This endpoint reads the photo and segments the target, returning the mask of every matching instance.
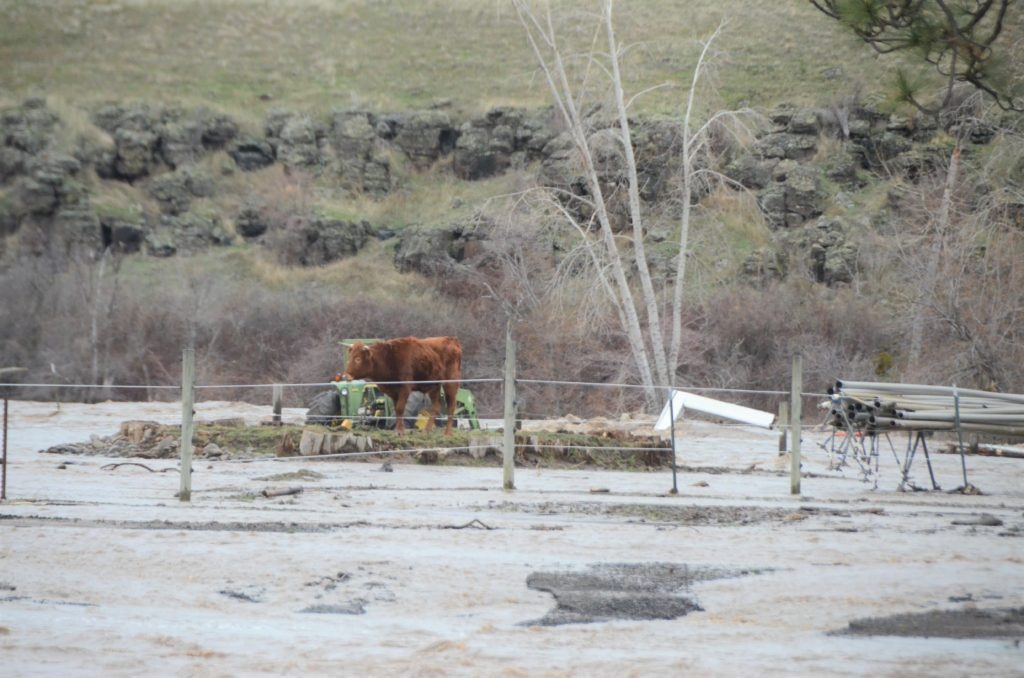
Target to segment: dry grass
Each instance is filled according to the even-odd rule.
[[[268,106],[284,106],[326,110],[337,106],[408,110],[448,98],[457,108],[475,112],[497,102],[540,106],[548,100],[511,4],[503,0],[419,0],[413,1],[327,0],[224,0],[48,1],[0,0],[0,97],[15,99],[39,90],[79,103],[130,99],[212,103],[243,119],[257,123]],[[619,4],[616,13],[620,42],[631,49],[623,66],[629,89],[636,91],[665,82],[674,86],[646,95],[638,105],[643,109],[669,113],[677,111],[697,47],[692,40],[708,34],[724,17],[732,17],[720,45],[718,88],[725,105],[766,105],[779,101],[819,100],[856,72],[876,75],[879,69],[866,47],[841,34],[833,23],[804,2],[753,3],[742,0],[699,0],[684,8],[665,0]],[[591,4],[583,0],[557,3],[570,51],[574,37],[589,45],[591,33],[582,10]],[[829,81],[829,68],[847,74]]]

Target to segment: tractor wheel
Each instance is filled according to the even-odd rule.
[[[330,424],[332,420],[341,415],[341,404],[337,390],[328,390],[317,394],[311,401],[308,408],[306,416],[306,424],[319,424],[326,425]]]
[[[405,424],[406,428],[411,428],[415,426],[416,420],[421,411],[425,409],[429,410],[430,404],[430,398],[425,394],[418,391],[412,391],[407,400],[404,414]]]

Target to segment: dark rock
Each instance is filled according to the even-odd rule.
[[[144,240],[145,251],[151,256],[160,258],[164,258],[173,256],[177,253],[178,249],[174,241],[173,233],[167,229],[161,229],[156,231],[146,232]]]
[[[294,116],[293,112],[275,108],[267,110],[264,123],[264,133],[267,138],[280,138],[282,130],[290,118]]]
[[[820,124],[817,112],[813,109],[801,109],[794,112],[787,123],[787,131],[792,134],[817,135],[820,130]]]
[[[267,231],[268,225],[259,208],[250,205],[241,207],[235,218],[235,222],[236,230],[243,236],[247,238],[255,238],[261,236]]]
[[[863,166],[874,170],[883,169],[886,163],[899,155],[908,151],[913,147],[910,140],[901,135],[890,132],[886,132],[879,136],[871,136],[855,139],[856,145],[854,149],[861,158]]]
[[[540,115],[527,113],[519,108],[499,107],[491,110],[482,117],[462,124],[455,142],[453,161],[453,170],[458,177],[468,180],[475,180],[499,174],[510,167],[541,159],[545,145],[554,137],[554,133]]]
[[[830,286],[851,282],[857,270],[857,250],[853,243],[848,242],[848,227],[842,220],[833,218],[821,218],[807,225],[794,241],[797,248],[807,253],[808,265],[816,281]]]
[[[761,247],[746,258],[742,265],[742,274],[747,281],[758,286],[763,286],[774,280],[781,280],[785,274],[784,262],[777,251],[772,248]]]
[[[806,220],[822,214],[825,195],[821,187],[820,173],[816,168],[804,165],[799,165],[786,175],[786,206],[787,212],[794,213]]]
[[[103,244],[110,247],[114,252],[131,253],[140,251],[145,240],[145,230],[144,225],[113,217],[104,217],[100,221]]]
[[[830,156],[825,162],[825,170],[826,176],[831,180],[849,186],[859,187],[863,184],[858,175],[857,171],[860,166],[859,159],[849,152],[841,152]]]
[[[24,172],[26,160],[28,156],[25,152],[13,147],[2,146],[0,149],[0,184],[5,183]]]
[[[26,176],[18,179],[14,185],[14,193],[17,213],[22,215],[43,216],[48,216],[53,214],[59,203],[59,198],[55,187],[51,185]]]
[[[444,227],[410,226],[403,231],[395,251],[394,261],[396,269],[400,272],[415,271],[429,276],[441,274],[450,270],[479,250],[480,233],[470,225],[454,224]]]
[[[315,266],[325,264],[357,253],[365,245],[373,230],[367,222],[348,222],[330,219],[315,219],[307,224],[301,231],[304,239],[304,247],[300,257],[300,263],[305,266]]]
[[[78,206],[64,207],[56,212],[53,221],[53,234],[62,244],[73,246],[80,246],[97,252],[101,250],[103,240],[100,220],[94,210],[87,206]]]
[[[155,152],[159,137],[152,132],[135,130],[125,127],[120,127],[114,135],[115,146],[114,171],[117,177],[128,181],[132,181],[148,175],[156,163]]]
[[[300,610],[300,613],[357,615],[365,614],[366,611],[364,606],[366,601],[358,599],[341,604],[320,604],[312,605]]]
[[[192,211],[176,216],[165,215],[160,219],[160,227],[147,232],[145,238],[146,251],[153,256],[170,256],[179,252],[196,252],[211,246],[223,246],[232,244],[234,240],[233,234],[224,225],[217,214],[197,214]]]
[[[759,205],[766,219],[771,227],[776,228],[780,228],[786,226],[786,191],[783,185],[773,184],[761,192],[758,197]]]
[[[390,163],[383,151],[378,146],[378,139],[375,125],[376,119],[370,114],[365,112],[341,110],[332,112],[328,136],[329,145],[334,155],[338,173],[344,186],[349,189],[376,195],[387,193],[391,189],[392,181]]]
[[[779,163],[778,159],[761,159],[751,154],[745,154],[729,163],[725,170],[726,175],[748,188],[755,189],[763,189],[773,182],[773,171]]]
[[[203,144],[202,139],[203,129],[200,123],[194,120],[184,120],[171,122],[164,124],[160,131],[159,137],[160,141],[159,145],[160,155],[164,162],[173,169],[188,164],[193,164],[200,158],[203,151]]]
[[[266,167],[274,163],[276,155],[273,147],[269,142],[256,138],[247,138],[234,142],[229,146],[228,153],[240,170],[247,171],[255,171]]]
[[[201,121],[202,134],[201,138],[204,147],[209,150],[218,150],[227,146],[231,141],[237,137],[239,130],[238,124],[228,116],[204,111]]]
[[[289,166],[312,168],[321,165],[321,157],[318,139],[326,134],[318,126],[311,116],[304,114],[275,111],[269,114],[265,128],[267,132],[268,141],[274,146],[277,159]]]
[[[185,185],[192,196],[199,198],[211,197],[215,191],[215,185],[213,179],[207,171],[200,167],[190,166],[176,171],[184,176]]]
[[[451,153],[455,147],[458,134],[447,113],[437,110],[415,112],[404,118],[397,128],[393,142],[409,159],[416,169],[426,169],[443,156]]]
[[[28,154],[34,154],[44,151],[49,145],[51,136],[60,119],[54,113],[45,108],[45,100],[41,106],[27,106],[5,109],[0,113],[0,146],[7,146]]]
[[[175,215],[183,214],[189,210],[193,196],[187,185],[187,178],[184,173],[174,172],[160,175],[154,178],[150,183],[147,190],[148,194],[160,203],[161,211],[166,214]]]
[[[162,159],[172,168],[194,163],[209,151],[222,148],[238,134],[238,125],[227,116],[214,113],[204,107],[194,110],[176,110],[166,111],[163,116],[163,121],[158,130]]]
[[[763,137],[755,144],[755,149],[763,158],[772,158],[798,160],[808,159],[816,153],[816,137],[804,134],[774,133]]]
[[[0,197],[0,236],[4,236],[12,234],[16,232],[20,225],[20,218],[11,202]],[[0,251],[1,256],[3,251]]]

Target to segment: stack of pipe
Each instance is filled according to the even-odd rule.
[[[951,387],[910,384],[869,382],[838,380],[829,393],[831,397],[831,416],[833,425],[844,428],[850,425],[858,429],[881,432],[925,430],[929,431],[958,430],[967,432],[1016,437],[1024,437],[1024,395],[1001,393]]]

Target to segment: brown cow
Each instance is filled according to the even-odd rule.
[[[445,434],[451,435],[461,372],[461,344],[456,337],[436,337],[424,338],[406,337],[377,342],[369,345],[357,340],[350,348],[344,379],[366,379],[376,382],[381,390],[394,401],[396,417],[396,430],[400,435],[405,432],[404,415],[407,400],[413,389],[424,393],[431,399],[431,415],[427,425],[428,430],[432,428],[440,410],[440,393],[443,386],[447,403],[448,416]]]

